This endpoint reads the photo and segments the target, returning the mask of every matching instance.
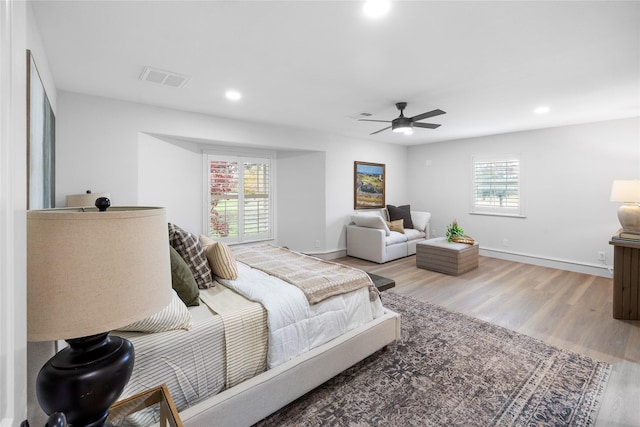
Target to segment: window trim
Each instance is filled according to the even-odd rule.
[[[521,155],[517,153],[512,154],[486,155],[473,155],[471,158],[471,178],[470,201],[470,214],[475,215],[498,216],[506,217],[525,218],[524,170],[523,163],[523,159]],[[518,206],[513,208],[476,206],[476,166],[477,162],[490,162],[513,161],[518,161]]]
[[[228,150],[230,151],[224,150],[203,150],[203,206],[202,210],[203,214],[203,235],[210,237],[210,197],[209,186],[210,161],[214,160],[235,161],[242,165],[253,162],[265,162],[269,163],[269,176],[268,195],[269,205],[268,226],[268,232],[263,234],[250,236],[250,238],[241,232],[237,236],[229,237],[215,237],[216,240],[232,245],[246,243],[271,240],[275,239],[275,226],[276,220],[275,216],[276,160],[275,153],[260,151],[242,151]],[[241,210],[238,215],[238,222],[243,221],[245,211]]]

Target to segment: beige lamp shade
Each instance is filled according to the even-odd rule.
[[[66,196],[66,207],[95,207],[95,201],[97,198],[104,197],[110,198],[110,193],[106,192],[99,193],[89,193],[69,195]]]
[[[169,304],[172,295],[167,222],[165,209],[152,207],[113,207],[102,213],[95,209],[53,209],[27,212],[27,299],[28,311],[27,328],[29,341],[44,341],[77,338],[110,331],[147,317],[159,311]]]
[[[617,180],[613,182],[611,193],[611,201],[631,203],[636,203],[640,202],[640,180]]]

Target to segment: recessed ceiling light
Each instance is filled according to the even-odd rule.
[[[228,90],[225,94],[226,98],[230,100],[235,101],[240,100],[242,97],[241,93],[235,90]]]
[[[390,9],[390,0],[367,0],[363,6],[363,10],[366,16],[373,18],[377,18],[387,14]]]
[[[545,114],[549,112],[550,110],[551,109],[547,106],[541,106],[535,109],[534,108],[534,113],[537,114]]]

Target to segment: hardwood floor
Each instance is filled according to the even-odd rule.
[[[378,264],[350,257],[341,258],[334,261],[363,269],[368,272],[395,279],[396,287],[386,292],[395,292],[440,305],[536,338],[555,346],[580,353],[614,365],[598,416],[597,426],[640,426],[640,321],[625,321],[612,319],[612,279],[484,257],[479,257],[479,268],[456,277],[416,268],[415,255],[384,264]]]

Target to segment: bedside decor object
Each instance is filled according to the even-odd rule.
[[[354,209],[372,209],[385,207],[385,164],[371,163],[355,161],[354,164]]]
[[[42,368],[36,380],[36,394],[41,407],[48,415],[58,412],[64,413],[69,424],[76,426],[102,426],[107,419],[108,409],[118,398],[130,377],[134,361],[133,345],[127,340],[109,335],[109,331],[143,319],[163,309],[171,301],[172,293],[166,213],[164,208],[146,207],[114,207],[100,213],[96,208],[51,209],[27,212],[27,332],[29,341],[66,340],[69,346],[56,354]],[[95,203],[105,209],[110,205],[107,198],[100,198]]]
[[[110,198],[110,193],[106,192],[102,192],[94,193],[90,190],[87,190],[86,193],[82,194],[66,195],[66,207],[91,207],[95,206],[96,199],[103,197],[106,198]]]
[[[622,227],[624,232],[640,232],[640,180],[617,180],[613,182],[611,193],[611,201],[620,202],[624,202],[618,209],[618,218]]]

